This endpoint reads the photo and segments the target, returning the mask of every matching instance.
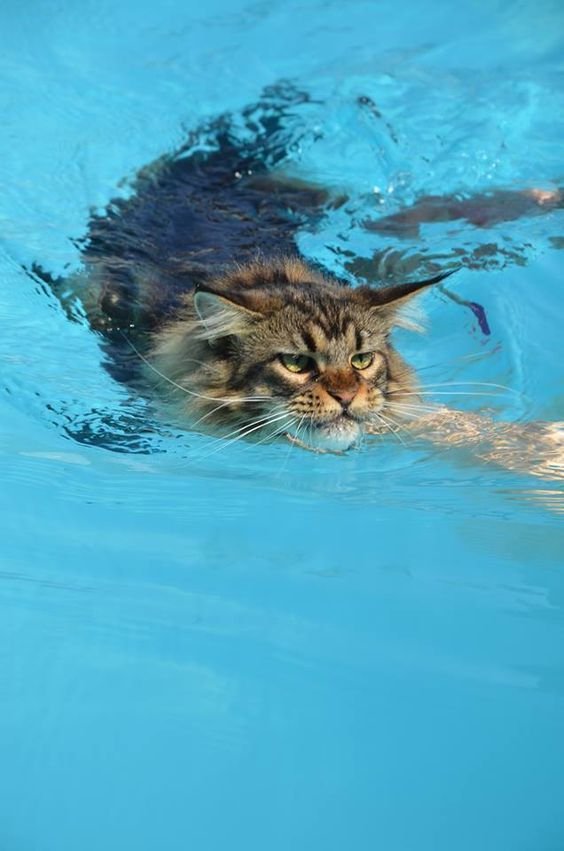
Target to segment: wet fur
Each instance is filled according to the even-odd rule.
[[[379,289],[350,287],[306,263],[298,254],[294,237],[300,228],[321,218],[328,207],[343,203],[342,197],[283,175],[277,165],[284,159],[283,130],[288,111],[309,98],[292,87],[278,86],[241,114],[250,141],[240,142],[232,117],[226,115],[204,127],[175,155],[163,158],[137,175],[131,198],[114,200],[104,215],[94,215],[82,247],[83,271],[64,281],[48,280],[71,317],[87,316],[90,326],[102,335],[109,369],[118,380],[140,388],[149,386],[168,404],[170,415],[184,427],[262,438],[285,434],[314,448],[347,449],[367,432],[395,430],[401,417],[393,405],[417,388],[414,373],[390,344],[392,325],[402,323],[401,305],[417,290],[444,277]],[[306,376],[291,374],[281,363],[280,354],[305,353],[315,361],[315,368]],[[351,356],[363,352],[374,352],[374,363],[362,372],[351,365]]]
[[[414,373],[392,345],[389,335],[394,324],[402,322],[401,306],[415,291],[435,280],[375,290],[368,287],[351,288],[329,279],[297,259],[258,261],[236,269],[187,294],[171,320],[153,336],[144,375],[174,407],[177,420],[222,432],[241,426],[243,432],[274,436],[280,434],[298,438],[312,448],[341,450],[358,441],[365,432],[392,430],[402,418],[395,404],[412,400],[417,384]],[[305,375],[295,375],[284,367],[280,356],[286,354],[307,355],[316,366]],[[358,353],[373,353],[373,362],[365,369],[355,369],[350,360]]]

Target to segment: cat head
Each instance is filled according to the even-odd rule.
[[[287,260],[276,262],[256,263],[214,280],[188,297],[185,307],[174,321],[156,335],[150,360],[161,389],[167,389],[184,420],[188,419],[195,428],[212,429],[237,437],[254,436],[261,440],[281,434],[316,449],[345,450],[358,441],[363,433],[389,430],[398,419],[402,397],[410,403],[417,386],[413,372],[391,345],[390,332],[394,325],[406,323],[400,310],[417,291],[444,278],[445,274],[421,281],[375,289],[365,286],[354,288],[328,280],[299,261]]]

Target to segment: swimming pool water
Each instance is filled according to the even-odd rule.
[[[292,79],[312,93],[313,103],[291,118],[292,170],[348,192],[351,203],[300,235],[300,249],[339,272],[382,247],[438,254],[496,244],[489,269],[460,271],[448,288],[486,309],[491,334],[483,334],[472,312],[436,291],[421,299],[431,325],[425,338],[401,332],[397,343],[416,367],[429,369],[434,381],[491,381],[514,389],[493,399],[460,398],[461,408],[490,408],[500,420],[563,419],[561,315],[563,211],[479,230],[461,222],[424,227],[418,239],[400,243],[363,230],[362,221],[428,193],[564,185],[563,14],[560,3],[472,2],[457,10],[443,2],[240,2],[213,0],[202,9],[177,2],[7,2],[0,12],[0,180],[1,452],[0,671],[0,851],[108,851],[174,849],[457,851],[559,851],[564,845],[564,593],[561,482],[487,467],[460,450],[405,446],[392,439],[342,456],[318,456],[287,446],[234,444],[211,453],[209,438],[174,431],[108,377],[97,340],[84,324],[70,323],[52,297],[24,272],[35,261],[58,275],[77,268],[91,208],[102,210],[140,167],[182,143],[190,129],[219,112],[240,110],[276,80]],[[379,114],[357,108],[360,95],[377,104]]]

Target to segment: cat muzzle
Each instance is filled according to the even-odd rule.
[[[306,429],[299,428],[295,434],[291,428],[287,434],[292,438],[298,438],[300,443],[308,446],[313,449],[342,452],[352,447],[361,436],[362,430],[359,422],[344,412],[343,414],[328,421],[310,421]]]

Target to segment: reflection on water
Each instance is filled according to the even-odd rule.
[[[509,498],[520,500],[528,500],[535,504],[542,506],[551,511],[558,513],[564,513],[564,494],[561,490],[524,488],[512,490],[508,492]]]

